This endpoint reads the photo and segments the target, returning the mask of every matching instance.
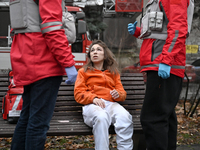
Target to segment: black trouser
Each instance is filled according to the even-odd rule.
[[[54,76],[52,77],[48,77],[37,81],[29,85],[24,86],[24,92],[22,96],[23,98],[23,105],[19,120],[16,126],[14,134],[12,139],[11,150],[44,150],[44,146],[46,138],[46,133],[48,130],[50,125],[50,121],[52,117],[60,84],[62,80],[62,76]]]
[[[175,111],[175,107],[179,99],[180,94],[182,87],[182,78],[179,77],[174,75],[170,74],[170,77],[167,79],[162,79],[162,78],[158,76],[158,72],[156,71],[148,71],[147,73],[147,77],[146,92],[142,110],[141,113],[141,122],[145,136],[147,148],[149,150],[175,150],[176,148],[177,132],[177,120]]]

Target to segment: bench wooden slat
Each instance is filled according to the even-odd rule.
[[[57,98],[57,102],[60,101],[67,100],[65,101],[70,101],[70,100],[74,101],[74,96],[58,96]]]
[[[0,88],[4,87],[8,87],[8,82],[0,82]]]
[[[143,74],[141,73],[121,73],[121,77],[126,76],[133,76],[138,77],[136,76],[143,77]]]
[[[74,106],[69,107],[65,106],[67,107],[55,107],[54,112],[61,111],[73,111],[74,110],[75,111],[82,110],[82,107],[72,107]]]
[[[0,87],[0,90],[1,92],[6,92],[8,89],[8,87]],[[6,93],[4,93],[4,94],[5,94]]]
[[[142,95],[127,95],[126,100],[133,100],[144,99],[144,95],[140,94]]]
[[[126,81],[143,81],[143,77],[121,77],[121,81],[123,82]]]
[[[125,90],[137,90],[144,89],[144,86],[142,85],[137,85],[125,86],[126,85],[123,86]]]

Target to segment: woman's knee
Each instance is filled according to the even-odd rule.
[[[100,113],[94,118],[95,123],[96,122],[101,123],[106,123],[110,124],[110,118],[109,114],[105,111],[104,111]]]
[[[120,113],[116,115],[117,118],[123,120],[128,120],[132,121],[132,116],[128,111],[124,110],[122,111],[120,111]]]

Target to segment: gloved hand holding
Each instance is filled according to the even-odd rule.
[[[135,21],[133,25],[133,23],[129,23],[128,26],[128,30],[129,34],[134,35],[136,29],[137,21]]]
[[[160,62],[158,72],[158,76],[163,77],[161,78],[166,79],[170,77],[170,74],[171,66],[161,63]]]
[[[77,75],[77,71],[75,67],[76,66],[72,66],[72,67],[65,68],[66,74],[67,72],[68,80],[65,81],[65,83],[70,84],[74,83],[76,80]]]

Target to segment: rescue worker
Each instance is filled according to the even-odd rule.
[[[149,0],[146,5],[145,10],[145,14],[141,20],[141,28],[137,27],[136,28],[137,22],[128,24],[128,32],[136,37],[143,39],[140,51],[140,59],[141,71],[147,73],[146,92],[140,118],[146,141],[147,150],[176,150],[177,124],[177,120],[175,111],[175,107],[179,99],[179,97],[182,87],[182,80],[184,76],[186,55],[186,49],[185,42],[191,27],[194,5],[192,0]]]
[[[28,0],[19,0],[21,1],[12,0],[10,3],[10,11],[11,25],[15,33],[10,53],[13,72],[14,76],[15,84],[24,86],[23,101],[23,107],[12,139],[11,150],[43,150],[46,138],[46,134],[49,128],[49,124],[53,113],[57,95],[60,84],[62,80],[62,76],[67,73],[68,77],[67,84],[71,84],[75,82],[77,74],[74,64],[75,64],[64,29],[62,29],[62,14],[64,6],[62,0],[42,0],[38,1]]]

